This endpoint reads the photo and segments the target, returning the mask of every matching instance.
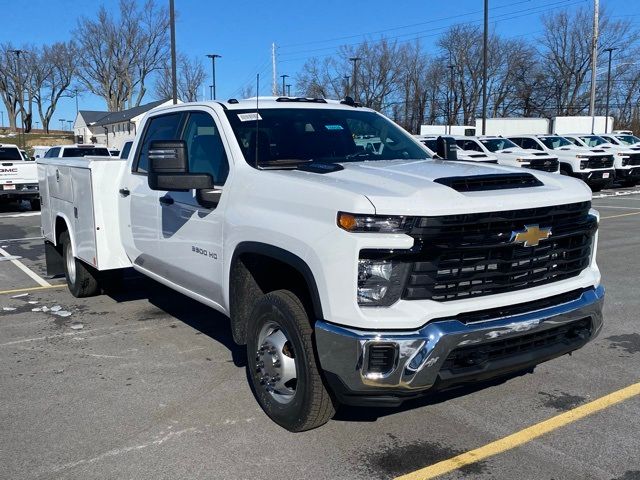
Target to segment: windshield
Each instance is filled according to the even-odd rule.
[[[71,148],[65,148],[63,152],[63,157],[73,157],[96,156],[111,156],[106,148],[84,147],[73,147]]]
[[[494,152],[499,150],[503,150],[509,148],[520,148],[516,144],[509,140],[505,138],[497,138],[493,139],[481,139],[480,141],[489,151]]]
[[[382,116],[373,112],[360,110],[284,108],[260,110],[257,116],[255,110],[227,110],[226,114],[246,160],[253,165],[257,162],[261,166],[274,166],[319,161],[330,163],[400,159],[426,159],[431,157],[409,135]]]
[[[0,160],[16,160],[20,161],[23,160],[18,148],[12,147],[0,147]]]
[[[568,146],[572,146],[573,144],[564,138],[559,136],[549,136],[545,137],[538,137],[547,148],[554,149],[561,147]]]
[[[596,135],[591,135],[587,136],[581,136],[580,138],[587,146],[592,147],[593,147],[604,144],[609,143],[607,140]]]
[[[640,142],[640,138],[637,137],[633,135],[618,135],[614,138],[616,138],[621,142],[627,145],[631,145]]]

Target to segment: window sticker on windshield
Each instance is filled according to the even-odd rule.
[[[335,131],[342,130],[344,129],[342,125],[337,124],[335,125],[325,125],[325,128],[328,130]]]
[[[249,121],[253,121],[262,120],[262,117],[258,114],[260,113],[254,112],[256,113],[241,113],[237,114],[240,121],[244,122]]]

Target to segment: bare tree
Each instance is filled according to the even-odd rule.
[[[89,91],[105,99],[109,112],[139,105],[147,91],[147,81],[152,74],[161,69],[168,52],[168,15],[165,7],[158,7],[154,0],[147,0],[140,6],[135,2],[120,0],[117,19],[103,4],[99,9],[97,15],[91,18],[83,17],[79,20],[75,33],[81,52],[79,59],[79,77]]]
[[[198,100],[198,94],[201,89],[206,77],[205,69],[201,60],[197,56],[190,59],[184,54],[179,54],[177,60],[178,92],[178,96],[182,101],[192,102]],[[165,64],[156,81],[155,88],[156,96],[160,98],[172,98],[171,65]]]

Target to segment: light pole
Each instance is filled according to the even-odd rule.
[[[2,111],[1,110],[0,114],[2,118],[1,123],[1,127],[4,128],[4,112]]]
[[[71,131],[71,128],[74,121],[72,120],[66,120],[66,121],[68,125],[68,130]]]
[[[354,102],[358,102],[357,78],[357,62],[362,59],[359,57],[350,57],[349,60],[354,63],[353,64],[353,71],[352,75],[353,79],[353,86]]]
[[[65,119],[59,119],[59,121],[61,125],[61,130],[64,131],[64,125]]]
[[[77,115],[79,111],[78,100],[78,89],[76,88],[75,87],[74,92],[76,107],[76,113]]]
[[[589,114],[592,119],[592,124],[591,133],[594,133],[595,125],[595,106],[597,63],[599,29],[599,0],[594,0],[593,28],[592,37],[591,53],[592,57],[591,60],[592,64],[590,98]]]
[[[175,30],[175,15],[174,0],[169,0],[170,26],[170,39],[171,59],[172,81],[172,100],[174,105],[177,104],[177,76],[176,53]]]
[[[287,89],[287,96],[290,97],[291,97],[291,84],[288,84],[286,85]]]
[[[605,132],[603,133],[608,133],[608,120],[609,112],[610,90],[611,63],[612,57],[612,51],[619,49],[616,47],[611,47],[603,50],[608,53],[608,60],[607,83],[606,89],[605,126]]]
[[[207,57],[211,59],[212,63],[212,77],[211,96],[211,100],[214,100],[216,97],[216,83],[215,62],[216,58],[221,58],[221,55],[215,54],[207,54]]]
[[[289,75],[284,74],[279,76],[282,78],[282,95],[285,96],[286,96],[286,87],[285,82],[287,77],[288,79]]]
[[[488,8],[489,10],[488,0],[484,0],[484,19],[483,42],[483,65],[482,98],[482,135],[486,135],[487,98],[487,80],[488,58]]]

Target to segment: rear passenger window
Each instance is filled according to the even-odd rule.
[[[47,151],[44,157],[47,158],[57,158],[59,154],[60,148],[58,147],[54,147],[56,148],[52,148]]]
[[[136,165],[134,167],[133,171],[140,173],[146,173],[148,170],[148,153],[150,142],[158,140],[175,140],[179,139],[179,131],[182,121],[183,113],[180,112],[153,117],[149,120],[146,127],[143,139],[138,148],[138,156]]]

